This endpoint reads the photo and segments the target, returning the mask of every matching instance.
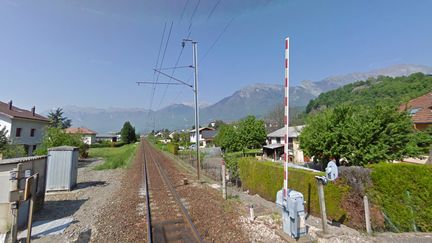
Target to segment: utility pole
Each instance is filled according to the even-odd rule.
[[[197,167],[197,174],[198,182],[200,179],[200,155],[199,150],[200,146],[199,135],[199,115],[198,94],[198,71],[197,50],[197,43],[198,42],[186,39],[183,41],[191,41],[193,46],[193,50],[194,80],[194,84],[195,104],[195,127],[196,147]]]
[[[184,47],[186,42],[191,42],[193,49],[193,66],[184,66],[187,67],[194,67],[194,84],[193,86],[181,80],[169,75],[165,73],[160,70],[154,69],[154,71],[159,73],[177,82],[178,83],[156,83],[157,84],[176,85],[184,85],[189,87],[193,89],[194,94],[195,112],[195,126],[196,148],[196,154],[197,178],[200,182],[200,168],[201,164],[200,159],[200,154],[199,149],[200,151],[199,132],[199,117],[198,94],[198,53],[197,42],[190,39],[183,39],[182,46]],[[147,82],[136,82],[138,85],[143,84],[154,84],[154,82]]]

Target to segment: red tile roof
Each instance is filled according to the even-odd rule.
[[[5,115],[13,119],[14,118],[33,120],[44,122],[49,122],[51,121],[47,118],[36,113],[33,116],[33,112],[30,110],[26,110],[13,106],[9,110],[9,103],[5,103],[0,101],[0,113]]]
[[[78,134],[93,135],[97,134],[96,132],[84,127],[74,128],[73,127],[65,129],[65,132],[68,133]]]
[[[405,104],[403,104],[399,107],[400,111],[406,111],[410,114],[411,114],[413,122],[416,123],[431,123],[432,125],[432,92],[414,99]]]

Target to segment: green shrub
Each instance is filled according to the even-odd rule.
[[[252,158],[241,158],[238,162],[239,172],[243,187],[253,193],[259,194],[262,197],[270,201],[275,201],[277,191],[281,190],[283,185],[283,166],[272,162],[260,162]],[[305,206],[307,211],[312,215],[319,216],[320,209],[319,204],[317,186],[315,176],[324,174],[300,169],[289,168],[289,188],[303,193],[304,199],[307,202]],[[337,221],[342,222],[347,218],[347,214],[341,206],[342,199],[348,194],[349,187],[340,179],[335,183],[330,183],[325,186],[325,196],[328,218]]]
[[[36,149],[35,154],[38,155],[45,155],[48,153],[48,149],[54,147],[63,146],[68,145],[66,146],[71,146],[78,147],[80,151],[80,157],[87,157],[87,152],[88,146],[82,140],[82,136],[77,134],[73,134],[67,133],[62,129],[53,127],[47,129],[42,142],[40,146]]]
[[[167,150],[168,152],[173,154],[176,155],[178,154],[178,146],[179,148],[178,144],[174,143],[168,143],[167,146]]]
[[[2,158],[5,159],[12,158],[23,157],[27,156],[27,154],[23,145],[10,144],[6,144],[0,152],[2,154]]]
[[[406,231],[413,231],[432,232],[432,166],[428,165],[404,164],[381,163],[379,164],[371,165],[372,173],[371,172],[373,187],[367,192],[371,195],[373,202],[380,206],[381,210],[387,218],[386,225],[389,230],[405,232]]]

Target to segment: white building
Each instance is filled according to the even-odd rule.
[[[285,127],[277,130],[267,135],[267,142],[266,140],[267,145],[263,146],[264,153],[268,158],[272,158],[274,160],[283,160],[284,147],[285,143],[285,135],[286,131]],[[300,149],[300,145],[298,139],[300,133],[305,126],[295,126],[293,127],[289,127],[288,145],[290,158],[296,163],[304,163],[305,161],[304,155],[302,150]]]
[[[208,131],[214,131],[215,129],[207,127],[201,127],[203,128],[199,128],[199,142],[201,147],[206,147],[207,144],[206,144],[208,140],[207,139],[203,137],[203,132]],[[195,129],[189,131],[190,135],[190,142],[192,143],[196,143],[197,141],[196,137],[196,133]]]
[[[96,132],[84,127],[80,127],[76,128],[71,127],[71,128],[64,129],[66,133],[77,134],[82,136],[82,141],[86,144],[90,145],[95,143],[96,141]]]
[[[0,129],[6,128],[7,132],[7,136],[12,144],[16,144],[23,145],[28,155],[32,155],[34,150],[42,143],[43,137],[45,133],[45,130],[49,123],[49,119],[36,113],[34,107],[30,110],[26,110],[18,108],[13,105],[11,100],[9,103],[0,102]]]

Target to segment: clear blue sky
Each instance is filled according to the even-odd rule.
[[[149,107],[152,86],[136,86],[135,81],[152,81],[164,26],[167,25],[166,38],[172,20],[173,26],[162,67],[173,67],[181,49],[181,39],[187,36],[190,23],[191,37],[199,42],[200,66],[200,97],[202,101],[213,103],[242,87],[254,83],[283,83],[284,38],[289,36],[291,40],[291,80],[294,85],[305,79],[317,81],[328,76],[356,71],[364,71],[399,63],[432,65],[432,1],[386,1],[310,0],[221,0],[216,7],[217,0],[162,0],[112,1],[108,0],[46,1],[0,0],[0,100],[5,101],[12,99],[16,105],[29,108],[35,104],[39,110],[68,105],[99,107]],[[162,101],[165,86],[157,86],[152,108],[162,107],[172,103],[193,101],[192,92],[185,87],[170,85]],[[179,65],[190,65],[192,60],[192,48],[187,44],[181,57]],[[176,70],[175,76],[192,83],[192,69]],[[168,80],[160,76],[159,81],[164,82]]]

